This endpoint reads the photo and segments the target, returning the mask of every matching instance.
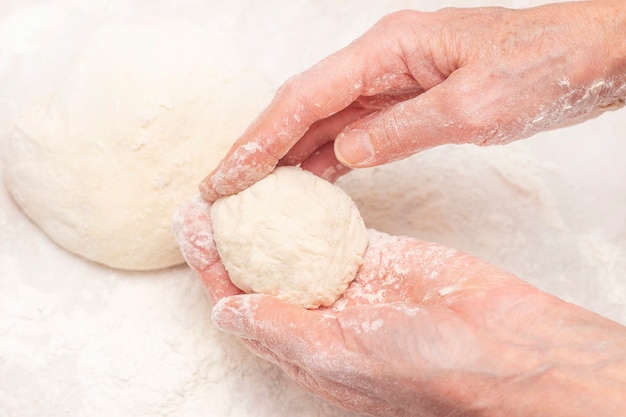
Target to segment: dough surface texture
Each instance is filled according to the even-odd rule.
[[[53,240],[66,249],[90,260],[116,268],[131,270],[154,270],[182,263],[183,259],[171,231],[171,217],[176,207],[197,193],[197,185],[217,164],[232,143],[270,100],[272,89],[264,74],[251,69],[228,43],[177,22],[159,21],[129,25],[107,26],[96,33],[79,52],[67,75],[50,96],[40,97],[26,106],[8,134],[5,151],[4,175],[7,186],[14,199],[27,215]]]
[[[245,292],[264,293],[276,296],[285,301],[308,308],[331,305],[346,289],[355,276],[362,261],[368,243],[367,232],[362,218],[354,202],[342,189],[308,172],[296,167],[279,167],[271,174],[238,194],[219,199],[212,205],[211,214],[214,237],[218,251],[233,283]]]

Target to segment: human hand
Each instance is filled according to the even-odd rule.
[[[203,282],[214,307],[212,316],[218,327],[239,337],[251,351],[281,367],[287,374],[310,390],[346,408],[385,417],[416,415],[440,416],[459,415],[493,416],[512,415],[537,417],[547,415],[587,416],[622,415],[626,409],[626,329],[618,324],[545,293],[501,269],[455,250],[409,238],[394,237],[370,231],[370,244],[357,277],[342,297],[332,307],[308,310],[288,304],[270,296],[243,294],[229,280],[213,242],[208,204],[198,201],[180,209],[175,217],[174,231],[187,262]]]
[[[590,118],[609,108],[623,105],[626,94],[626,46],[622,40],[626,29],[626,8],[623,1],[594,1],[556,4],[521,10],[498,8],[446,9],[433,13],[403,11],[385,17],[353,43],[304,72],[291,78],[280,88],[272,102],[234,145],[221,163],[201,184],[202,196],[209,201],[240,191],[266,175],[278,164],[301,165],[332,182],[351,168],[372,166],[403,158],[430,147],[447,143],[501,144]]]

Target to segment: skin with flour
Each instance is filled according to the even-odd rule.
[[[284,368],[285,372],[311,390],[347,408],[381,416],[433,415],[517,416],[611,416],[624,414],[626,407],[626,327],[542,292],[503,270],[457,251],[409,238],[387,236],[372,232],[362,268],[343,298],[329,308],[310,312],[262,295],[243,295],[231,284],[211,241],[210,219],[205,205],[195,203],[180,210],[175,229],[187,260],[204,283],[214,304],[213,317],[219,328],[238,336],[252,351]],[[503,144],[545,130],[580,122],[623,104],[626,97],[626,44],[619,41],[626,31],[626,7],[621,0],[553,4],[525,10],[490,9],[449,9],[433,13],[403,12],[387,16],[354,43],[289,80],[201,187],[207,201],[244,189],[280,164],[298,164],[331,180],[353,168],[379,165],[443,143]]]
[[[196,201],[179,209],[175,217],[174,230],[187,262],[204,283],[214,307],[213,318],[218,327],[239,337],[252,352],[276,364],[302,385],[341,406],[378,416],[449,415],[499,416],[504,415],[537,416],[614,416],[626,409],[626,330],[623,326],[543,292],[499,268],[452,249],[410,238],[391,236],[370,230],[368,249],[356,278],[341,298],[329,308],[306,310],[267,295],[243,294],[230,280],[213,242],[209,204]]]
[[[279,89],[273,101],[240,138],[214,171],[201,184],[202,195],[209,201],[237,192],[271,172],[275,165],[302,163],[303,167],[331,180],[353,168],[375,166],[406,157],[424,149],[447,143],[502,144],[530,136],[538,132],[577,123],[623,105],[626,94],[626,44],[616,41],[624,38],[624,3],[620,1],[594,1],[556,4],[521,10],[499,8],[445,9],[435,13],[404,11],[384,17],[364,35],[311,68],[291,78]]]

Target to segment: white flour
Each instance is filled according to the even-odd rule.
[[[0,188],[0,417],[19,416],[263,417],[278,416],[329,417],[350,415],[307,393],[282,375],[281,371],[249,354],[234,338],[217,332],[210,319],[211,307],[198,280],[184,267],[153,273],[125,273],[92,265],[57,248],[23,215]],[[626,177],[626,123],[621,110],[582,125],[502,147],[441,147],[385,167],[355,172],[339,182],[353,196],[369,226],[391,233],[415,236],[467,251],[504,267],[544,289],[626,324],[626,193],[622,192]],[[73,55],[66,42],[79,42],[81,32],[92,23],[115,17],[123,20],[144,12],[188,17],[190,22],[201,25],[205,13],[215,13],[219,4],[224,27],[240,25],[255,32],[253,39],[237,31],[277,83],[357,36],[392,6],[409,6],[412,2],[375,2],[363,10],[360,1],[335,2],[299,0],[287,3],[166,1],[104,2],[74,2],[70,0],[18,9],[11,1],[0,6],[0,42],[10,46],[0,51],[0,132],[23,96],[54,82],[54,76]],[[10,24],[2,25],[3,13],[13,12]],[[364,331],[381,326],[381,322],[364,323]],[[521,7],[530,3],[510,1],[501,4]],[[472,2],[459,0],[448,4],[468,6]],[[426,1],[412,3],[432,10]]]

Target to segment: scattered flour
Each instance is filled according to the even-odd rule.
[[[81,260],[54,245],[17,209],[4,189],[0,189],[0,416],[29,415],[167,417],[181,416],[256,417],[295,415],[303,417],[341,417],[354,416],[317,399],[283,376],[280,370],[248,353],[234,338],[216,331],[210,319],[211,307],[199,283],[185,267],[149,273],[116,272]],[[355,199],[367,224],[388,233],[414,236],[460,249],[501,265],[546,290],[626,324],[626,290],[623,277],[626,266],[626,220],[624,216],[626,125],[622,114],[610,114],[575,128],[554,132],[529,141],[495,148],[443,147],[385,167],[353,172],[338,183]],[[270,51],[249,39],[251,51],[277,83],[351,40],[391,7],[436,7],[425,1],[380,1],[363,11],[360,0],[275,2],[280,11],[264,2],[240,1],[222,2],[160,1],[57,2],[10,0],[0,5],[0,39],[14,46],[0,51],[0,129],[4,128],[14,104],[6,102],[23,88],[44,87],[42,68],[53,70],[55,59],[71,59],[72,53],[57,46],[75,40],[94,18],[126,20],[135,15],[154,13],[186,17],[200,25],[211,15],[222,16],[219,23],[228,28],[235,21],[255,30],[256,37],[273,46]],[[2,10],[15,11],[13,24],[4,25]],[[368,330],[382,331],[385,325],[375,320],[365,325]],[[500,5],[525,6],[532,2],[504,1]],[[311,20],[321,29],[308,34]],[[32,55],[33,43],[46,46]],[[141,137],[133,145],[146,146]],[[468,5],[459,0],[450,5]],[[438,279],[434,269],[430,279]]]

